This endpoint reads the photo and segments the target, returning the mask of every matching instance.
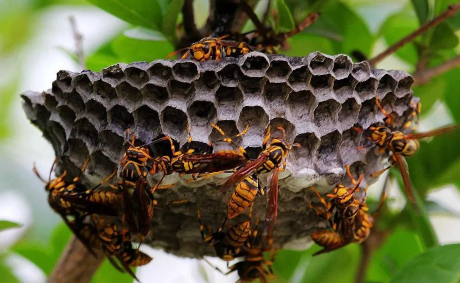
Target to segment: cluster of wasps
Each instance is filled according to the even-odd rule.
[[[353,186],[349,188],[340,184],[335,187],[332,193],[327,194],[327,200],[314,188],[310,188],[322,204],[318,207],[309,205],[316,213],[320,217],[327,220],[329,224],[329,228],[316,231],[310,235],[314,242],[324,248],[314,254],[316,255],[335,250],[351,243],[360,243],[366,240],[374,223],[374,216],[384,203],[385,191],[383,191],[379,206],[375,212],[371,215],[365,202],[368,188],[361,189],[360,185],[364,175],[360,175],[358,181],[352,176],[349,165],[346,165],[346,171]],[[373,178],[380,175],[395,165],[397,165],[402,177],[407,197],[415,212],[419,214],[420,210],[415,199],[409,175],[407,164],[404,158],[414,155],[420,149],[419,138],[432,137],[458,129],[460,125],[452,125],[421,133],[412,133],[419,118],[421,107],[421,103],[410,102],[414,111],[409,115],[409,119],[403,126],[403,132],[396,130],[396,116],[392,113],[388,113],[381,105],[377,96],[376,104],[384,116],[384,123],[373,125],[366,129],[355,128],[356,131],[363,134],[368,143],[357,148],[376,146],[380,154],[387,154],[389,158],[387,167],[369,176]],[[359,191],[363,191],[362,197],[358,196]],[[410,132],[405,135],[405,131]]]

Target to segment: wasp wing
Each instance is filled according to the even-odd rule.
[[[264,235],[266,235],[271,236],[277,216],[278,196],[278,179],[279,167],[277,167],[273,169],[273,174],[270,183],[270,190],[269,192],[267,202],[268,200],[264,228]]]
[[[253,174],[261,165],[265,163],[268,158],[268,155],[264,154],[260,154],[258,158],[238,170],[231,176],[227,180],[222,186],[219,191],[220,193],[224,192],[234,185],[240,182],[247,177]]]
[[[420,133],[408,134],[403,137],[406,139],[420,139],[422,138],[436,136],[445,133],[451,132],[459,128],[460,128],[460,124],[458,125],[452,125],[440,128],[425,132]]]
[[[410,178],[407,164],[403,156],[399,155],[401,154],[394,153],[393,156],[396,162],[396,164],[401,174],[409,202],[411,203],[415,211],[419,211],[418,205],[415,201],[413,189]]]

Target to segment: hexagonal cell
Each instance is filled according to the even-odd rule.
[[[318,76],[328,74],[330,74],[332,70],[333,66],[333,60],[331,57],[318,52],[310,53],[307,57],[308,65],[311,72],[314,76]]]
[[[346,99],[350,97],[353,97],[353,90],[355,86],[356,82],[353,78],[352,76],[349,76],[345,78],[340,80],[335,80],[333,84],[333,89],[336,95],[340,101],[344,101]]]
[[[376,122],[376,116],[377,110],[380,114],[381,113],[377,106],[375,102],[375,99],[372,99],[362,102],[360,111],[358,117],[359,124],[364,128],[367,128],[372,124]]]
[[[393,93],[389,93],[383,97],[383,99],[380,98],[382,97],[378,97],[381,105],[388,113],[391,113],[393,110],[394,101],[395,102],[397,98],[396,97]],[[386,117],[384,115],[381,110],[379,115],[377,112],[377,116],[381,117],[382,119]]]
[[[83,111],[84,107],[84,103],[81,97],[76,91],[72,91],[67,97],[67,103],[65,103],[77,113]]]
[[[168,91],[166,87],[156,85],[152,83],[148,83],[141,87],[140,92],[142,93],[144,102],[149,104],[152,105],[161,105],[161,104],[166,102],[169,98],[169,96]]]
[[[340,150],[343,160],[344,164],[350,164],[355,162],[359,160],[364,160],[366,150],[357,148],[362,145],[361,143],[363,138],[362,133],[360,133],[353,128],[349,128],[342,133],[342,141],[340,146]]]
[[[274,60],[272,59],[271,63],[270,61],[270,66],[267,71],[266,74],[270,81],[275,82],[282,82],[286,81],[287,77],[290,73],[291,72],[291,68],[286,60]]]
[[[160,119],[162,127],[162,130],[164,134],[168,135],[175,140],[182,140],[182,137],[185,137],[184,133],[186,132],[187,115],[179,109],[171,107],[172,106],[168,106],[160,113]]]
[[[84,164],[89,155],[89,152],[87,148],[85,143],[81,140],[79,139],[71,138],[67,141],[68,145],[68,151],[69,159],[75,164]]]
[[[85,118],[81,118],[75,122],[71,132],[70,137],[74,138],[79,139],[85,142],[89,150],[91,151],[97,146],[98,140],[97,142],[97,137],[98,133],[95,127],[89,120]]]
[[[240,82],[240,86],[242,90],[245,94],[258,94],[262,93],[266,80],[265,78],[259,78],[243,77]]]
[[[115,87],[115,90],[118,96],[118,97],[122,98],[122,100],[128,102],[123,104],[127,105],[133,105],[133,107],[141,102],[142,102],[143,97],[139,90],[128,82],[127,81],[123,81]]]
[[[353,178],[357,181],[360,177],[360,175],[363,175],[367,173],[365,170],[366,166],[366,164],[361,161],[357,161],[350,164],[350,171],[352,175]],[[351,187],[355,187],[355,186],[350,179],[350,178],[346,173],[342,179],[340,183],[345,186],[350,188]],[[356,193],[360,193],[359,191]]]
[[[269,121],[269,117],[262,107],[258,106],[245,106],[242,110],[237,123],[239,129],[244,129],[246,125],[250,125],[247,134],[243,138],[243,147],[253,147],[258,148],[262,146],[263,138],[265,131]]]
[[[396,99],[394,103],[394,107],[393,111],[397,113],[398,115],[402,115],[406,109],[410,107],[410,104],[412,99],[412,95],[406,95],[406,96],[399,98]]]
[[[334,75],[336,79],[344,79],[348,77],[351,71],[353,66],[351,65],[353,64],[351,60],[348,56],[344,55],[338,55],[334,60],[333,70],[332,70]]]
[[[296,158],[293,158],[293,162],[300,168],[299,171],[304,168],[313,168],[316,162],[316,158],[317,154],[316,153],[320,145],[320,141],[317,136],[313,133],[303,133],[295,137],[294,143],[300,143],[300,148],[299,148],[291,153]]]
[[[48,92],[43,92],[42,94],[44,98],[45,103],[43,104],[47,107],[46,108],[50,110],[55,109],[58,104],[55,97],[51,94]]]
[[[75,112],[67,106],[63,105],[56,107],[56,112],[57,112],[60,118],[64,125],[63,126],[67,128],[71,128],[76,117],[75,114]]]
[[[315,98],[311,92],[307,90],[297,92],[291,92],[288,97],[287,101],[287,105],[289,108],[292,118],[295,119],[296,124],[299,123],[299,124],[311,121],[313,110],[317,107],[317,102]]]
[[[217,77],[216,73],[212,71],[206,71],[202,73],[200,77],[194,84],[195,84],[195,88],[204,88],[209,90],[213,89],[219,85],[219,80]]]
[[[265,54],[258,52],[250,52],[239,59],[239,64],[244,75],[251,77],[263,77],[268,69],[270,63],[268,58]]]
[[[124,107],[120,105],[116,105],[106,113],[109,115],[107,116],[109,124],[108,129],[110,129],[113,131],[117,132],[119,134],[123,135],[126,130],[134,125],[134,119],[131,113],[129,113],[127,109]]]
[[[396,92],[396,96],[401,97],[407,94],[411,91],[410,89],[414,81],[413,77],[408,74],[405,75],[398,83]]]
[[[321,92],[327,91],[332,87],[334,80],[334,78],[330,75],[320,75],[318,76],[312,76],[310,80],[310,84],[313,89],[318,90],[322,90]]]
[[[176,61],[172,69],[175,80],[186,83],[191,83],[196,80],[200,77],[200,75],[197,64],[193,61]]]
[[[152,141],[155,137],[159,135],[161,131],[161,126],[160,124],[159,113],[145,105],[136,110],[133,114],[136,127],[137,137],[142,140],[144,143],[148,143]]]
[[[308,83],[311,75],[307,67],[308,66],[303,66],[293,70],[289,76],[288,80],[290,85],[294,88],[305,88]]]
[[[121,79],[124,75],[123,70],[122,68],[127,65],[126,64],[122,64],[118,63],[120,64],[115,64],[106,68],[102,69],[101,73],[103,78],[108,78],[117,79],[115,80]]]
[[[186,100],[191,97],[195,93],[195,89],[193,85],[194,84],[190,84],[179,82],[180,81],[171,80],[170,83],[170,92],[171,98],[177,98],[182,101]]]
[[[62,71],[62,70],[57,73],[57,77],[55,81],[53,83],[53,88],[56,87],[62,90],[63,91],[70,91],[72,80],[72,79],[75,75],[76,74],[68,71]]]
[[[72,82],[73,85],[77,92],[83,95],[83,94],[87,94],[92,93],[93,89],[93,85],[92,81],[89,77],[90,75],[93,79],[95,76],[94,74],[88,71],[85,72],[87,73],[81,73],[74,78]]]
[[[350,127],[354,125],[358,120],[359,110],[360,110],[360,106],[357,101],[353,98],[348,98],[342,105],[340,112],[339,111],[338,121],[340,121],[340,125],[341,129],[345,129]]]
[[[386,74],[380,78],[377,89],[377,95],[381,96],[390,92],[394,92],[396,87],[397,83],[391,75],[387,74]]]
[[[237,113],[238,109],[243,101],[243,95],[239,88],[231,88],[223,86],[220,86],[216,92],[215,96],[218,106],[217,113],[218,111],[218,118],[219,120],[227,118],[227,119],[231,119],[235,117],[235,113]]]
[[[375,93],[377,88],[378,82],[375,78],[369,78],[369,79],[357,83],[355,90],[363,101],[364,100],[370,99],[375,97]]]
[[[333,184],[337,182],[342,176],[338,176],[337,173],[333,172],[334,169],[343,167],[342,160],[338,149],[341,142],[342,138],[338,131],[335,131],[321,137],[321,142],[318,148],[317,153],[317,170],[321,175],[325,175],[329,184]]]
[[[118,156],[123,145],[124,140],[124,136],[120,136],[120,135],[109,130],[106,130],[99,132],[98,136],[99,144],[99,149],[107,156],[112,158],[113,159],[117,160]]]
[[[89,100],[85,105],[85,113],[89,116],[96,120],[103,122],[107,121],[107,112],[105,108],[102,104],[95,100]]]
[[[171,78],[172,74],[171,65],[172,67],[172,62],[166,62],[162,60],[163,61],[153,61],[148,69],[149,74],[150,73],[152,81],[165,82]]]
[[[329,133],[335,129],[338,122],[338,113],[340,109],[340,105],[337,101],[333,100],[328,100],[326,101],[320,102],[314,112],[314,122],[321,134]]]
[[[276,137],[283,138],[283,133],[277,128],[279,127],[283,128],[286,134],[287,142],[292,142],[294,139],[295,131],[295,127],[291,122],[286,119],[282,118],[275,118],[271,120],[269,124],[271,128],[271,138]]]
[[[117,167],[117,164],[111,161],[110,158],[105,155],[102,151],[99,150],[93,153],[92,153],[90,157],[90,161],[88,167],[88,171],[93,172],[99,176],[103,177],[104,178],[112,174]]]
[[[66,135],[65,131],[63,127],[64,126],[59,123],[54,121],[48,121],[47,126],[48,124],[48,132],[44,131],[44,136],[49,140],[53,146],[54,149],[57,154],[62,154],[65,150],[67,148],[66,139]]]
[[[225,86],[232,87],[233,87],[237,86],[239,81],[242,76],[240,69],[237,65],[233,64],[229,64],[224,67],[224,68],[217,72],[217,77],[220,78],[221,84]]]
[[[228,137],[232,137],[232,140],[238,145],[241,143],[242,139],[241,137],[234,137],[240,133],[236,125],[236,122],[232,120],[221,120],[217,122],[217,126],[221,128],[225,133]],[[213,127],[210,135],[208,139],[212,142],[215,149],[214,151],[227,149],[228,150],[236,150],[235,145],[230,144],[226,142],[223,142],[223,136],[215,129]]]
[[[101,79],[94,82],[94,88],[95,94],[101,97],[110,101],[111,100],[115,98],[116,98],[117,95],[115,90],[113,86],[107,82],[102,79]]]
[[[211,121],[215,118],[216,114],[216,109],[213,103],[209,101],[194,101],[188,108],[188,113],[190,118],[192,122],[195,126],[206,126],[210,123],[208,122]]]
[[[286,102],[287,97],[292,90],[286,83],[266,83],[264,87],[264,91],[263,93],[265,100],[266,105],[268,105],[273,113],[270,113],[274,116],[280,116],[284,115],[285,111],[285,107],[284,106]]]
[[[138,62],[130,65],[124,70],[124,72],[128,80],[134,85],[138,86],[138,87],[149,81],[149,77],[147,71],[144,70],[146,69],[148,64],[145,62]]]
[[[352,75],[357,81],[361,82],[367,80],[370,76],[370,67],[367,61],[362,61],[364,62],[355,63],[353,64]]]

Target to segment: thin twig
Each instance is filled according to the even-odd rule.
[[[88,283],[102,262],[104,258],[102,251],[95,249],[96,257],[90,253],[86,247],[77,239],[73,237],[62,254],[52,273],[46,283],[59,283],[63,282],[70,283]]]
[[[374,253],[385,241],[390,233],[387,231],[373,231],[369,236],[367,240],[360,244],[362,252],[360,261],[354,283],[360,283],[364,282],[366,276],[370,261]]]
[[[270,13],[271,7],[271,0],[268,0],[267,3],[267,5],[262,18],[262,23],[265,25],[266,24]]]
[[[421,70],[415,73],[413,77],[414,79],[414,86],[426,84],[434,77],[436,77],[440,75],[457,67],[460,66],[460,55],[457,55],[457,56],[450,60],[445,62],[444,63],[432,68]]]
[[[447,19],[453,16],[457,13],[460,8],[460,3],[449,6],[447,10],[432,20],[428,22],[423,25],[418,29],[398,42],[393,45],[383,52],[368,61],[371,66],[373,67],[388,56],[392,54],[402,47],[411,42],[417,37],[425,32],[441,23]]]
[[[71,26],[74,39],[76,48],[76,53],[77,59],[79,64],[82,69],[86,69],[85,64],[83,48],[83,43],[82,45],[83,38],[82,34],[78,31],[76,21],[74,17],[75,16],[70,16],[69,19]]]

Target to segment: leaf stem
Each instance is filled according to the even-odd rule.
[[[76,55],[78,62],[78,63],[82,69],[86,69],[85,64],[83,46],[82,41],[83,43],[83,38],[82,34],[78,31],[77,25],[74,16],[70,16],[69,19],[75,43],[76,51]]]
[[[436,77],[457,67],[460,66],[460,55],[457,55],[457,56],[448,61],[445,62],[435,67],[430,68],[426,69],[422,69],[416,72],[413,77],[414,79],[414,86],[426,84],[430,82],[433,77]]]

